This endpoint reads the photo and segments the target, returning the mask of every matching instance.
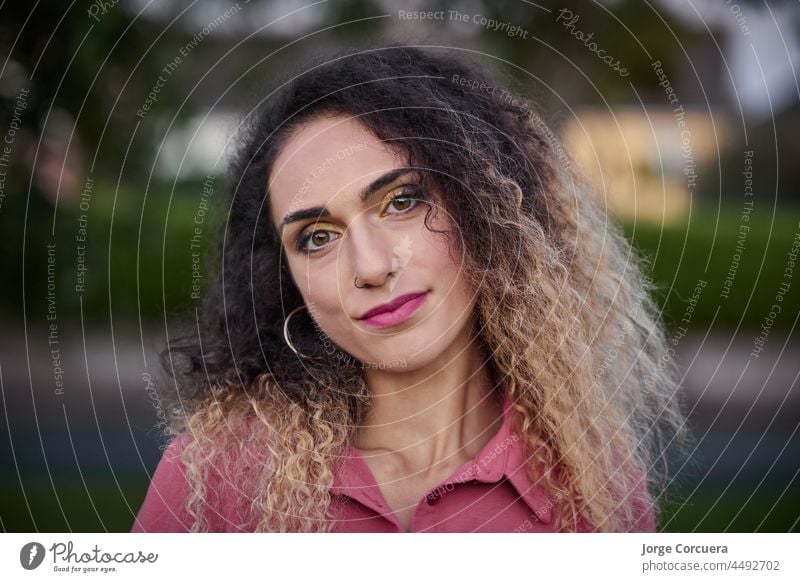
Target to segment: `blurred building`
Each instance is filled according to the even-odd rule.
[[[645,110],[637,107],[606,109],[587,107],[575,110],[575,115],[561,128],[562,137],[579,171],[591,180],[601,201],[613,214],[622,219],[650,220],[660,223],[682,220],[689,214],[692,197],[700,190],[704,177],[702,173],[719,155],[730,135],[729,124],[724,114],[716,113],[712,116],[703,111],[676,111],[668,107],[649,107]]]

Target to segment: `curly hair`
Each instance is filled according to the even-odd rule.
[[[166,377],[160,388],[172,405],[171,431],[187,440],[181,456],[191,488],[186,507],[196,532],[207,529],[213,491],[208,480],[213,476],[236,488],[236,496],[254,531],[331,531],[334,464],[369,411],[370,397],[360,365],[331,341],[323,341],[312,320],[292,317],[292,342],[310,358],[300,359],[285,343],[282,330],[286,314],[304,302],[289,274],[279,237],[270,219],[268,182],[273,162],[294,130],[320,115],[338,114],[357,118],[373,135],[404,156],[410,167],[432,169],[423,175],[443,193],[443,206],[460,231],[466,263],[463,270],[477,296],[473,324],[494,376],[513,403],[513,426],[527,452],[529,477],[559,499],[552,512],[559,531],[577,531],[582,520],[594,531],[627,531],[635,519],[632,475],[642,475],[654,500],[668,481],[664,449],[681,441],[686,431],[677,392],[677,376],[644,263],[605,211],[538,114],[492,72],[454,49],[393,45],[314,58],[296,74],[285,76],[243,117],[229,174],[227,218],[210,261],[210,283],[199,309],[194,332],[170,341],[160,356]]]

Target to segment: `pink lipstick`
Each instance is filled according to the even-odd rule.
[[[359,319],[369,326],[376,328],[387,328],[398,324],[408,319],[427,301],[428,291],[403,295],[388,303],[377,307],[368,311],[363,315]]]

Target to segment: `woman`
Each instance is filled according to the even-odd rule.
[[[220,237],[220,267],[203,303],[198,332],[171,345],[162,358],[176,385],[172,440],[156,471],[132,531],[654,531],[657,517],[654,490],[665,481],[657,463],[665,444],[683,433],[674,372],[649,286],[624,237],[570,173],[568,161],[541,120],[476,64],[447,50],[390,46],[312,63],[265,98],[266,105],[249,117],[231,172],[229,218]]]

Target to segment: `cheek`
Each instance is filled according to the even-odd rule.
[[[426,255],[430,256],[431,262],[435,262],[437,268],[445,269],[449,272],[456,271],[462,268],[464,262],[463,247],[463,233],[458,225],[454,223],[444,207],[437,206],[430,220],[430,230],[422,223],[421,228],[421,235],[427,250]]]
[[[313,302],[322,304],[326,303],[326,294],[329,289],[333,288],[335,293],[336,284],[335,281],[335,270],[329,271],[328,267],[310,264],[309,262],[302,260],[296,260],[289,264],[292,280],[307,304]]]
[[[440,235],[435,235],[435,252],[430,253],[427,268],[430,272],[435,273],[434,284],[439,292],[445,294],[442,300],[454,309],[466,309],[473,300],[475,294],[468,277],[466,261],[458,232],[450,231],[449,240]]]
[[[450,225],[441,226],[436,224],[432,226],[439,232],[433,232],[425,230],[423,247],[425,251],[420,258],[420,266],[435,277],[432,280],[437,287],[462,286],[464,282],[457,281],[464,278],[465,258],[461,249],[459,233],[450,229]]]
[[[332,331],[342,326],[342,319],[346,318],[345,309],[345,302],[337,285],[335,267],[325,267],[320,269],[308,269],[304,267],[298,272],[293,271],[294,281],[305,303],[314,319],[324,331]]]
[[[456,269],[447,273],[447,279],[446,283],[447,287],[442,289],[447,295],[443,300],[447,306],[447,310],[450,318],[462,317],[466,313],[470,311],[475,299],[475,295],[462,272]]]

